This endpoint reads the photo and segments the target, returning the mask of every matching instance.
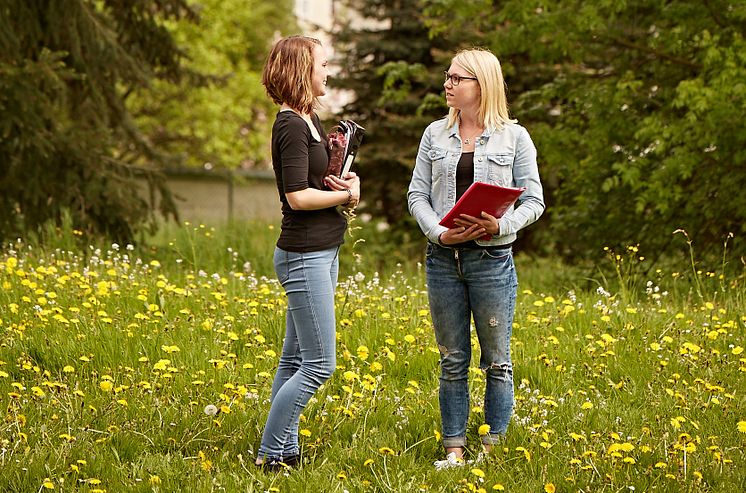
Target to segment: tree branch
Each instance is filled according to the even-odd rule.
[[[726,27],[726,23],[722,19],[722,18],[713,8],[709,0],[704,0],[705,6],[710,15],[713,20],[719,27],[724,28]]]
[[[674,56],[647,46],[642,45],[629,41],[625,39],[613,36],[605,36],[605,38],[620,46],[645,53],[652,54],[658,58],[666,60],[676,64],[692,68],[697,70],[701,70],[701,65],[686,59]]]

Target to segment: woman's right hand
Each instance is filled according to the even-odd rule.
[[[439,237],[439,242],[444,245],[448,245],[455,244],[478,239],[486,234],[485,228],[476,223],[475,223],[468,227],[460,226],[451,228],[444,232]]]

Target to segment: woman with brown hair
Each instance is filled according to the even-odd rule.
[[[325,95],[328,72],[326,52],[318,40],[303,36],[291,36],[274,43],[263,70],[262,82],[272,100],[280,106],[272,131],[271,148],[273,164],[283,216],[280,234],[274,254],[275,271],[287,295],[286,329],[282,352],[272,386],[271,404],[258,453],[256,465],[271,469],[297,465],[300,459],[298,436],[299,418],[311,396],[332,374],[336,367],[336,324],[334,308],[334,297],[338,272],[338,254],[347,225],[346,219],[336,206],[355,207],[360,199],[360,180],[352,171],[343,177],[325,176],[329,158],[326,136],[315,112],[319,97]]]

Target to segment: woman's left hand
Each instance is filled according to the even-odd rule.
[[[462,214],[453,221],[459,226],[468,227],[475,223],[485,229],[486,234],[495,235],[499,234],[499,222],[497,218],[483,211],[481,213],[482,218],[477,218],[466,214]]]
[[[331,175],[326,176],[324,179],[328,187],[332,190],[339,191],[353,188],[355,181],[357,177],[356,173],[350,171],[346,174],[344,179]]]

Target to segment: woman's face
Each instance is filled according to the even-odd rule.
[[[477,110],[480,104],[481,92],[478,81],[468,72],[461,66],[453,62],[448,69],[448,74],[452,75],[459,76],[461,79],[458,85],[454,85],[451,78],[447,78],[444,83],[447,106],[460,110],[469,109]]]
[[[327,69],[328,62],[325,50],[322,46],[317,44],[313,49],[313,57],[314,63],[312,75],[312,87],[314,96],[317,97],[322,96],[326,94],[326,87],[328,72],[328,67]]]

